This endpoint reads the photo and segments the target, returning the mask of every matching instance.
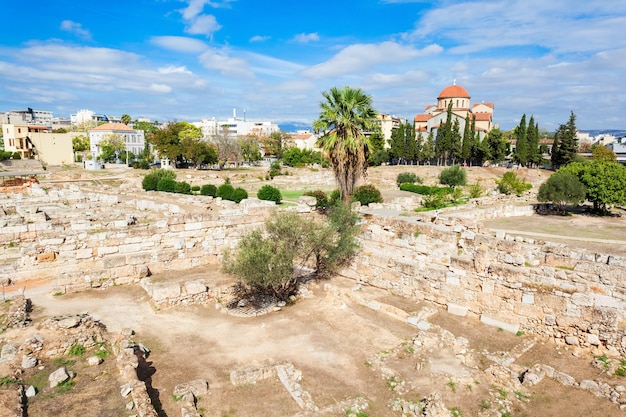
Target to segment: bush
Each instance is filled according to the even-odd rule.
[[[537,198],[541,202],[551,202],[559,207],[559,209],[564,211],[566,205],[570,204],[574,205],[584,201],[586,196],[587,191],[585,185],[581,183],[575,174],[565,171],[559,171],[546,180],[540,187]]]
[[[419,194],[428,196],[433,195],[440,195],[442,196],[453,193],[453,189],[448,187],[429,186],[412,184],[408,183],[400,184],[400,190],[407,191]]]
[[[446,207],[446,202],[443,195],[439,194],[431,194],[433,195],[428,195],[423,198],[423,206],[430,209],[438,209]]]
[[[190,184],[184,181],[180,181],[182,182],[176,182],[174,191],[175,193],[184,194],[191,194],[191,188]]]
[[[201,189],[201,187],[197,185],[195,185],[191,187],[191,191],[195,193],[198,193]]]
[[[497,181],[498,185],[498,190],[502,193],[507,195],[514,194],[521,196],[526,191],[532,188],[532,185],[526,182],[522,179],[518,178],[515,172],[510,171],[505,173],[500,181]]]
[[[175,191],[177,182],[173,179],[169,178],[163,178],[158,182],[157,187],[157,191],[174,193]]]
[[[404,183],[410,183],[412,184],[418,182],[416,183],[422,184],[423,180],[423,179],[418,176],[414,173],[408,172],[404,172],[397,175],[397,185],[399,186]]]
[[[21,156],[19,152],[14,152],[12,155],[12,159],[16,160],[20,160],[21,158]]]
[[[469,197],[473,199],[475,198],[479,198],[483,195],[483,190],[480,184],[480,181],[477,181],[476,183],[469,186]]]
[[[368,161],[370,165],[375,166],[379,166],[389,161],[389,155],[387,151],[383,149],[384,150],[379,150],[374,153],[374,154],[370,156],[369,161]]]
[[[280,162],[276,161],[275,161],[271,163],[269,173],[270,178],[272,178],[276,176],[281,175],[281,170],[282,168]]]
[[[277,204],[280,204],[282,197],[280,190],[270,185],[265,185],[257,192],[257,196],[260,200],[273,201]]]
[[[157,169],[146,175],[142,181],[142,188],[147,191],[153,191],[157,190],[158,183],[163,179],[167,178],[170,179],[175,180],[176,174],[174,171],[161,169]]]
[[[200,194],[204,196],[209,196],[214,197],[216,196],[217,188],[215,185],[211,184],[206,184],[202,186],[200,190]]]
[[[466,185],[467,179],[465,170],[458,165],[453,166],[445,169],[440,173],[439,178],[440,183],[451,187],[462,186]]]
[[[224,200],[233,200],[234,187],[230,184],[226,183],[221,185],[217,188],[216,195],[216,197],[222,198]]]
[[[378,189],[372,185],[364,185],[359,187],[358,187],[352,196],[353,199],[360,202],[362,206],[363,205],[367,205],[371,203],[382,203],[383,201],[382,197]]]
[[[312,196],[316,198],[316,209],[322,211],[326,210],[331,204],[328,195],[324,191],[320,190],[316,190],[314,191],[307,191],[302,195],[308,196]]]
[[[233,190],[233,191],[231,200],[237,203],[239,203],[243,200],[248,198],[248,194],[246,190],[242,188],[238,187]]]

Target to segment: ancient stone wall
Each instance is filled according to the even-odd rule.
[[[342,274],[358,281],[393,291],[418,300],[427,300],[447,307],[451,313],[459,315],[474,314],[483,322],[514,332],[521,331],[540,334],[561,339],[569,344],[585,346],[603,346],[626,356],[626,258],[571,249],[563,245],[547,243],[500,233],[496,235],[463,225],[459,219],[441,217],[433,221],[426,218],[369,216],[361,238],[361,250],[352,266],[343,270]]]
[[[269,213],[268,202],[245,200],[239,205],[226,201],[214,201],[210,197],[196,196],[180,196],[178,204],[164,203],[147,199],[131,199],[123,201],[117,195],[107,194],[84,193],[76,188],[47,191],[39,190],[40,194],[27,197],[16,195],[0,197],[0,278],[10,278],[15,285],[26,279],[51,279],[61,288],[110,285],[136,281],[150,274],[170,270],[180,270],[217,263],[224,249],[235,245],[244,234],[261,225]],[[194,204],[193,210],[185,210],[184,205]]]

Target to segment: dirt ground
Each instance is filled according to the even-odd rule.
[[[53,296],[51,283],[24,284],[25,295],[33,301],[33,326],[25,330],[9,330],[0,336],[0,343],[22,340],[49,316],[87,312],[106,326],[111,335],[130,328],[136,332],[135,340],[152,350],[148,360],[154,371],[151,377],[161,417],[180,416],[180,405],[173,396],[173,386],[199,378],[209,381],[209,394],[198,400],[198,408],[204,417],[265,416],[294,416],[302,412],[276,377],[248,385],[232,386],[230,372],[248,367],[288,362],[302,372],[301,388],[310,393],[322,416],[344,416],[346,411],[332,408],[361,396],[369,404],[365,414],[374,417],[401,416],[389,406],[399,400],[415,403],[437,392],[448,409],[456,409],[465,416],[495,415],[548,417],[558,415],[601,417],[621,414],[616,405],[575,388],[568,388],[546,378],[533,388],[515,388],[496,382],[489,371],[496,358],[506,357],[526,346],[533,346],[513,362],[521,367],[546,363],[577,378],[626,384],[625,378],[605,375],[591,365],[593,358],[588,352],[569,350],[528,335],[515,335],[481,324],[476,317],[458,318],[433,305],[418,303],[373,287],[355,288],[353,281],[337,278],[309,285],[312,296],[265,316],[246,318],[232,317],[213,304],[155,310],[138,284]],[[76,385],[64,393],[48,391],[42,384],[41,394],[29,401],[28,416],[129,416],[135,413],[125,410],[126,401],[120,395],[114,358],[106,357],[103,365],[89,369],[78,359],[74,365],[77,376]],[[578,237],[624,240],[626,226],[621,218],[543,218],[504,219],[484,225],[489,228],[551,234],[558,232],[560,239],[569,240],[563,230],[577,229]],[[54,174],[51,181],[72,179],[82,187],[119,187],[129,191],[140,184],[142,172],[121,170],[93,175],[66,169]],[[406,195],[394,185],[399,172],[415,172],[433,185],[442,167],[382,167],[369,169],[368,180],[381,189],[386,200]],[[208,182],[220,184],[225,177],[251,191],[268,182],[258,178],[263,169],[217,173],[198,171],[180,173],[178,177],[199,185]],[[280,189],[332,189],[334,185],[325,172],[291,170],[293,175],[273,181]],[[352,295],[398,308],[413,318],[429,311],[428,329],[421,329],[356,302]],[[220,286],[229,279],[215,267],[204,268],[152,277],[156,281],[203,278],[209,286]],[[504,168],[468,168],[469,184],[479,180],[485,188],[494,187]],[[537,186],[551,174],[541,170],[522,170],[526,179]],[[36,368],[27,380],[38,384],[47,375]],[[419,345],[413,341],[424,338],[429,342]]]

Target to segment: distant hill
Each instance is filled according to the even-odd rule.
[[[619,138],[619,137],[623,137],[626,136],[626,129],[590,129],[592,130],[584,129],[580,129],[581,132],[589,133],[591,135],[589,136],[594,136],[594,137],[601,134],[609,134]]]
[[[278,123],[280,130],[286,132],[290,133],[295,132],[299,130],[308,130],[312,131],[312,127],[310,124],[299,122],[286,122],[282,123]]]

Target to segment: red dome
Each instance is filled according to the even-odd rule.
[[[458,85],[452,85],[443,89],[439,95],[437,99],[452,98],[465,98],[469,99],[470,96],[466,89]]]

